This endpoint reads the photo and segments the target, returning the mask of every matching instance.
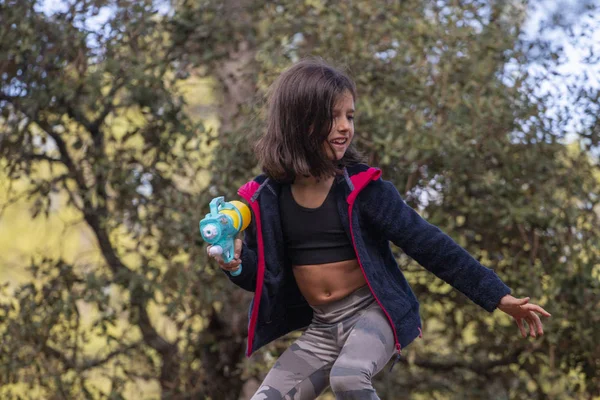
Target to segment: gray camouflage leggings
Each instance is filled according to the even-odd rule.
[[[302,400],[315,399],[329,384],[338,399],[379,399],[371,383],[371,378],[382,369],[394,353],[394,338],[392,330],[386,317],[371,294],[368,286],[364,286],[345,298],[322,306],[313,306],[314,314],[312,322],[307,329],[278,359],[251,400]]]

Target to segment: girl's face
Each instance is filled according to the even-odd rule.
[[[340,160],[344,155],[353,138],[354,132],[354,100],[352,95],[349,91],[345,91],[335,103],[333,113],[333,125],[326,142],[324,144],[325,150],[328,156],[332,160]]]

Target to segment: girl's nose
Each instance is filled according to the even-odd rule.
[[[337,130],[341,132],[348,131],[350,126],[349,121],[345,118],[339,118],[336,124],[337,128]]]

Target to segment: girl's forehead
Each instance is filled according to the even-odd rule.
[[[354,98],[351,92],[347,90],[346,91],[339,95],[335,102],[334,109],[334,110],[338,111],[347,110],[351,109],[353,112],[354,108]]]

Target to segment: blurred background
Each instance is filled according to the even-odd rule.
[[[396,250],[401,267],[421,302],[425,334],[404,351],[400,364],[377,375],[375,384],[381,399],[600,399],[600,12],[595,1],[449,0],[295,0],[170,0],[0,0],[0,399],[247,399],[295,334],[266,347],[248,360],[244,355],[249,294],[237,289],[205,256],[197,226],[214,195],[235,199],[237,188],[259,172],[251,145],[263,128],[265,92],[276,75],[304,56],[319,56],[349,72],[357,84],[356,142],[372,165],[380,167],[412,207],[451,236],[513,288],[514,296],[528,296],[552,313],[542,339],[521,338],[513,321],[500,312],[489,314]]]

